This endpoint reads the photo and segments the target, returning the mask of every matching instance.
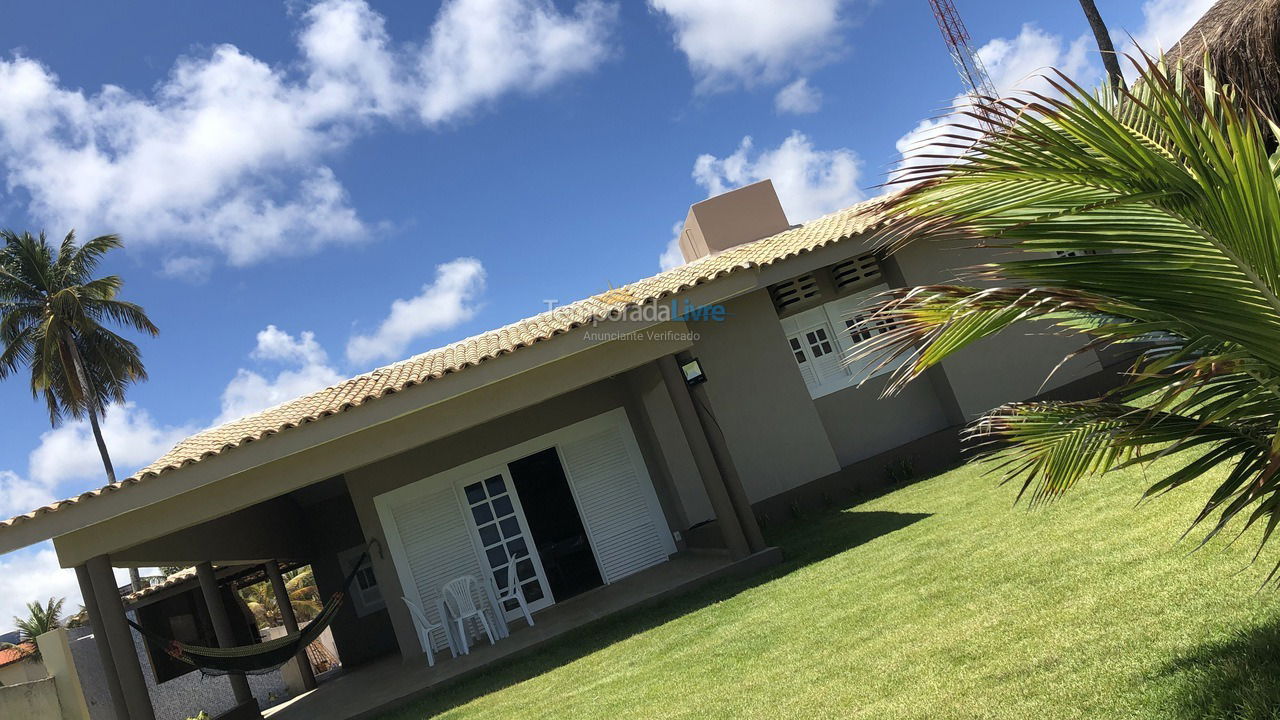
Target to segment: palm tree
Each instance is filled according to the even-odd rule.
[[[88,419],[110,485],[117,481],[98,418],[110,402],[124,402],[126,386],[147,377],[137,346],[103,326],[110,321],[153,336],[159,332],[140,306],[116,299],[123,282],[118,276],[92,277],[104,253],[122,246],[116,235],[101,236],[77,246],[74,231],[68,233],[56,251],[42,232],[38,237],[6,230],[0,232],[4,245],[0,258],[0,380],[28,368],[33,396],[43,396],[53,426],[67,417]],[[142,588],[137,569],[129,569],[134,590]]]
[[[1205,541],[1237,519],[1240,529],[1259,524],[1264,545],[1280,519],[1280,153],[1271,153],[1280,131],[1246,98],[1215,82],[1211,67],[1202,84],[1186,83],[1183,74],[1146,57],[1134,61],[1140,76],[1132,89],[1094,95],[1057,73],[1050,80],[1057,94],[1002,100],[992,113],[998,130],[980,140],[960,162],[917,169],[905,191],[890,201],[888,247],[932,237],[958,237],[1007,248],[1013,259],[973,268],[970,283],[898,289],[877,300],[871,322],[884,321],[890,328],[859,355],[883,362],[901,362],[887,392],[893,392],[960,349],[1028,320],[1080,338],[1085,347],[1119,346],[1137,350],[1131,371],[1116,390],[1088,401],[1011,403],[990,411],[970,429],[1005,480],[1021,483],[1019,495],[1034,504],[1050,501],[1091,476],[1186,451],[1178,466],[1145,490],[1148,498],[1212,474],[1213,489],[1191,525],[1206,524]]]
[[[66,598],[50,598],[43,607],[39,602],[26,603],[29,614],[26,619],[14,617],[14,623],[19,632],[20,642],[33,642],[38,636],[63,626],[61,612]],[[38,649],[34,654],[38,656]]]
[[[309,565],[285,574],[285,586],[297,620],[300,624],[308,622],[318,615],[324,609]],[[282,626],[283,621],[278,602],[268,581],[264,581],[240,589],[240,595],[245,601],[259,626],[263,628]]]

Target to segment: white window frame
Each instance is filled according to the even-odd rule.
[[[846,359],[863,341],[854,338],[846,325],[847,321],[854,319],[874,295],[889,289],[888,285],[882,283],[785,318],[781,322],[788,344],[788,351],[792,353],[806,385],[814,399],[851,387],[854,379],[862,380],[866,370],[877,359],[871,358],[850,362]],[[831,341],[833,353],[824,352],[826,344],[812,342],[822,336]],[[870,377],[875,377],[893,370],[895,366],[889,365],[876,370]]]
[[[353,578],[349,593],[353,607],[358,617],[363,617],[371,613],[385,608],[386,604],[381,592],[381,583],[372,569],[372,565],[366,562],[362,571],[370,573],[374,579],[374,585],[368,588],[361,587],[360,578]],[[337,555],[341,571],[345,577],[353,571],[357,562],[364,558],[368,547],[361,545],[342,551]]]

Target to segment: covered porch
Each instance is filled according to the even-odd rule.
[[[609,613],[654,600],[749,559],[767,558],[756,522],[702,387],[688,384],[681,370],[690,346],[680,322],[646,337],[633,327],[610,335],[598,328],[561,339],[385,398],[174,471],[70,506],[49,516],[62,564],[77,568],[117,718],[157,718],[147,680],[156,676],[129,625],[111,573],[113,567],[194,566],[199,570],[201,610],[217,646],[237,646],[234,590],[224,578],[252,565],[276,576],[281,567],[310,565],[322,598],[344,591],[347,600],[331,627],[344,673],[288,706],[313,708],[339,701],[358,677],[369,678],[368,695],[386,704],[437,686],[496,659],[527,650]],[[470,655],[452,658],[443,641],[436,645],[437,665],[429,670],[405,598],[431,609],[442,584],[463,574],[501,585],[509,565],[516,565],[536,623],[532,628],[508,614],[513,633],[491,648],[483,640]],[[259,714],[244,677],[233,674],[223,682],[246,718]],[[177,626],[160,617],[158,631],[177,638]],[[348,588],[343,583],[362,560],[366,563]]]
[[[358,668],[346,669],[311,692],[298,696],[263,713],[272,720],[317,720],[372,717],[409,702],[450,683],[456,682],[483,671],[488,665],[539,650],[542,645],[609,615],[653,605],[726,576],[751,573],[780,560],[778,549],[770,549],[733,561],[726,551],[692,550],[673,555],[670,561],[557,604],[539,613],[532,628],[519,621],[511,625],[511,635],[492,646],[483,640],[467,654],[455,658],[447,653],[438,659],[435,667],[429,668],[425,662],[405,663],[392,655]]]

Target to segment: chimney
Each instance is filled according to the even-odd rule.
[[[685,261],[689,262],[752,241],[767,237],[789,229],[790,226],[769,178],[708,199],[691,206],[679,239],[679,244]]]

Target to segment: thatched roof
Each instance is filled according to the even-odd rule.
[[[1166,53],[1165,58],[1170,67],[1181,61],[1184,71],[1198,74],[1207,48],[1217,77],[1243,91],[1275,116],[1280,118],[1280,0],[1218,0],[1199,21]]]

